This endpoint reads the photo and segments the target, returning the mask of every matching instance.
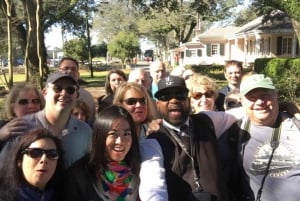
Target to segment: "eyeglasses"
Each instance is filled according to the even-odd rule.
[[[36,98],[38,99],[30,99],[32,100],[28,99],[20,99],[18,102],[19,105],[28,105],[31,101],[32,104],[37,105],[41,103],[40,99]]]
[[[136,105],[137,101],[138,102],[141,104],[145,105],[147,101],[146,100],[145,98],[130,98],[122,100],[128,105]]]
[[[242,106],[240,102],[234,101],[228,101],[224,104],[226,104],[227,109],[233,108],[240,107]]]
[[[182,101],[187,99],[187,93],[182,93],[174,94],[176,93],[172,93],[168,94],[162,95],[156,98],[161,101],[168,101],[174,98],[175,99]]]
[[[208,91],[204,93],[198,92],[196,92],[192,93],[191,97],[197,100],[201,99],[203,95],[207,98],[212,98],[214,96],[214,92],[212,91]]]
[[[58,154],[57,150],[53,149],[45,150],[46,149],[36,148],[28,148],[26,149],[20,153],[25,154],[32,158],[37,159],[35,158],[40,158],[44,155],[42,154],[46,154],[46,157],[51,160],[57,160],[59,158],[59,154]]]
[[[52,88],[55,93],[59,93],[64,89],[65,89],[67,93],[71,95],[74,94],[75,90],[76,92],[76,87],[72,86],[69,86],[64,88],[60,85],[53,85]]]

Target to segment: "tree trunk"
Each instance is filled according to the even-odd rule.
[[[13,85],[13,75],[12,56],[12,42],[11,19],[12,1],[10,0],[5,0],[6,5],[6,9],[7,27],[7,32],[8,50],[8,63],[9,71],[8,86],[6,87],[11,88]]]
[[[41,25],[40,21],[42,9],[42,4],[40,0],[37,0],[36,11],[36,29],[37,47],[37,54],[39,62],[39,82],[40,88],[43,88],[43,79],[44,75],[43,68],[42,49],[41,44],[41,29],[40,25]]]

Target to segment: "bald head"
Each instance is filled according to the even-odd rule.
[[[134,82],[138,83],[142,85],[147,89],[150,90],[150,76],[148,72],[143,69],[139,69],[141,68],[133,70],[132,70],[129,75],[128,82]]]
[[[165,66],[163,62],[159,60],[157,60],[153,62],[150,65],[150,74],[153,80],[153,82],[158,83],[159,80],[166,76],[166,71]]]

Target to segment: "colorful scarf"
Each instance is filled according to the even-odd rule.
[[[98,177],[101,183],[99,188],[103,187],[102,188],[107,199],[117,201],[126,201],[126,196],[132,194],[132,190],[129,186],[132,180],[133,176],[130,169],[126,164],[126,163],[122,161],[123,162],[109,162],[104,170],[104,172],[99,172]]]

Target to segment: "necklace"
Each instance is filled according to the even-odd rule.
[[[105,196],[110,200],[121,201],[126,201],[126,196],[132,193],[132,189],[129,186],[132,180],[133,176],[130,169],[123,160],[122,162],[109,162],[103,172],[99,171],[98,178],[100,178],[101,186],[103,188]]]

